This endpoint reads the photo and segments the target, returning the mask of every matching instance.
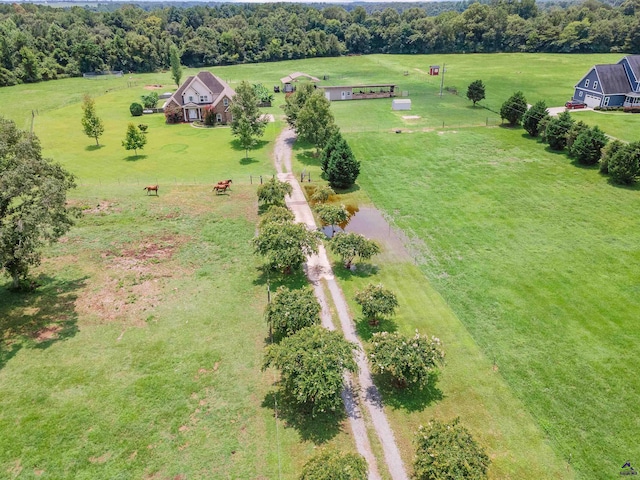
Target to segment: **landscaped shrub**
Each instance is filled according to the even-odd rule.
[[[141,104],[135,102],[130,105],[130,112],[132,116],[141,116],[143,113],[143,108]]]
[[[157,92],[151,92],[149,93],[141,96],[142,101],[145,109],[151,109],[156,108],[158,101],[159,97]]]
[[[148,125],[146,124],[140,124],[139,123],[138,128],[142,133],[146,134],[148,130]]]
[[[182,109],[177,106],[173,105],[165,108],[164,112],[167,125],[168,124],[172,124],[181,123],[183,119]]]
[[[216,117],[216,113],[214,109],[213,105],[209,105],[204,108],[203,121],[204,125],[210,126],[214,126],[215,125]]]

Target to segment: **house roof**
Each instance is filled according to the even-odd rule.
[[[189,76],[176,92],[171,97],[167,102],[167,105],[174,103],[182,108],[190,102],[185,102],[182,96],[186,89],[190,87],[194,83],[196,78],[209,89],[212,95],[212,104],[215,105],[225,96],[232,99],[236,92],[225,82],[221,79],[208,71],[201,71],[195,76]]]
[[[283,84],[290,83],[296,80],[301,77],[306,78],[310,80],[314,83],[317,83],[321,81],[317,78],[302,72],[294,72],[289,75],[282,78],[281,77],[281,81]]]
[[[600,65],[595,65],[594,67],[599,78],[603,93],[606,94],[623,94],[631,91],[632,89],[623,66],[620,64],[602,64]]]
[[[640,55],[630,55],[625,57],[619,62],[617,63],[622,63],[622,60],[626,59],[632,70],[635,77],[635,78],[640,80]]]

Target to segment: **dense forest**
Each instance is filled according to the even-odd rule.
[[[147,72],[168,68],[170,47],[175,44],[180,51],[182,65],[194,67],[351,54],[380,53],[535,52],[589,53],[598,52],[640,52],[640,4],[640,0],[627,0],[618,6],[591,0],[576,4],[536,4],[535,0],[493,0],[488,3],[452,2],[406,5],[401,8],[386,6],[376,10],[359,5],[349,9],[336,5],[313,6],[300,4],[223,4],[207,6],[141,8],[133,5],[120,5],[117,9],[103,10],[79,7],[59,8],[29,4],[0,4],[0,86],[80,75],[85,72],[108,70]]]

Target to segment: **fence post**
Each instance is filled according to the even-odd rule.
[[[250,183],[252,186],[252,175],[250,175]]]
[[[260,184],[262,185],[263,182],[262,175],[260,175]]]

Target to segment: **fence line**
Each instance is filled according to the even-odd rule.
[[[86,180],[78,179],[76,182],[79,187],[112,186],[135,187],[143,187],[148,185],[171,186],[198,187],[212,187],[222,180],[221,175],[217,177],[205,178],[201,177],[197,178],[163,178],[135,177],[107,179],[98,178],[94,180]],[[235,178],[231,175],[232,185],[252,185],[257,186],[277,176],[274,172],[267,174],[246,174]],[[308,176],[305,172],[305,178]]]

